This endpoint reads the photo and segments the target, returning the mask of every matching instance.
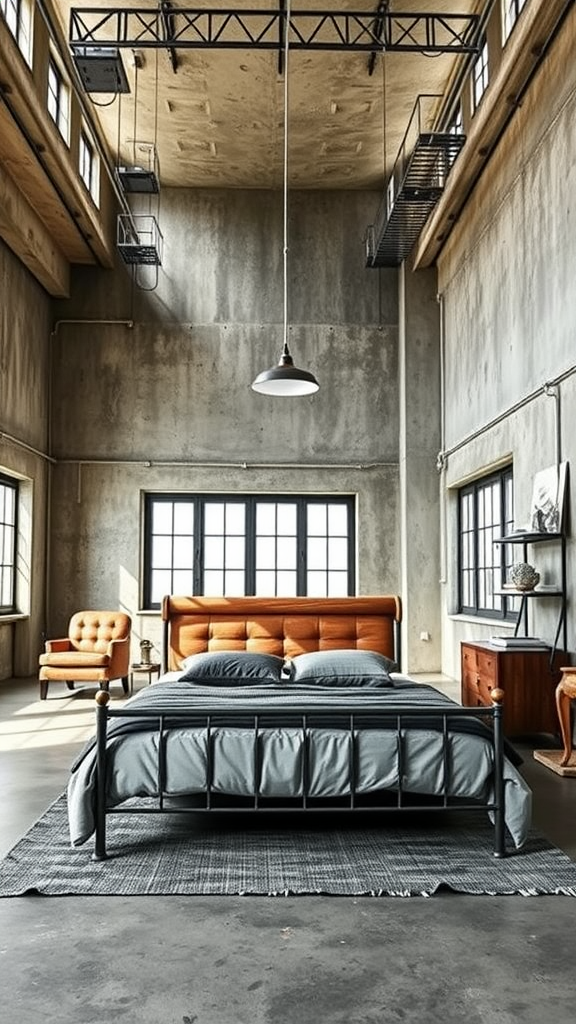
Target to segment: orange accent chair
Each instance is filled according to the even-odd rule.
[[[64,681],[69,689],[74,689],[74,682],[97,681],[103,689],[108,690],[110,680],[121,679],[125,695],[129,693],[129,677],[131,629],[131,619],[127,614],[116,611],[82,611],[74,614],[69,622],[68,637],[45,641],[45,652],[39,658],[40,700],[46,700],[49,681]]]

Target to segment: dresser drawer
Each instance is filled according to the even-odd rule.
[[[495,685],[497,677],[497,663],[496,656],[491,653],[478,651],[476,654],[476,665],[478,674],[484,679],[490,680],[492,688]]]
[[[475,675],[477,668],[477,653],[475,649],[463,647],[462,650],[462,669],[463,675],[466,671],[473,672]]]
[[[475,707],[492,704],[491,691],[497,687],[504,691],[503,714],[506,735],[528,735],[544,732],[553,734],[558,731],[558,724],[554,693],[560,674],[557,667],[567,655],[557,650],[554,656],[554,668],[550,669],[550,650],[493,649],[487,644],[463,642],[461,648],[461,697],[463,705]]]

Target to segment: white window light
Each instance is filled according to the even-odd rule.
[[[8,27],[17,42],[21,52],[30,67],[32,63],[32,43],[33,5],[32,0],[0,0],[0,10],[4,16]]]
[[[48,67],[48,82],[47,105],[49,112],[65,142],[69,143],[69,126],[70,94],[69,89],[59,68],[54,59],[50,57]]]
[[[503,24],[504,36],[504,42],[508,39],[516,22],[526,3],[526,0],[503,0],[504,14]]]
[[[463,120],[462,105],[459,103],[448,125],[448,133],[452,135],[459,135],[463,134]]]
[[[481,46],[479,54],[473,66],[472,77],[472,91],[473,111],[477,108],[489,82],[488,59],[488,45],[485,39]]]
[[[98,155],[94,145],[86,129],[81,129],[79,144],[79,170],[80,176],[91,196],[95,204],[99,206],[99,189],[100,167]]]

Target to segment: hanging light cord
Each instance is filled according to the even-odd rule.
[[[283,151],[283,354],[288,356],[288,158],[289,150],[288,146],[289,108],[289,39],[291,23],[291,0],[287,0],[286,13],[286,21],[284,45],[284,128]]]
[[[286,0],[285,17],[285,34],[283,50],[284,60],[284,134],[283,161],[283,348],[280,361],[276,366],[259,374],[252,384],[252,389],[262,394],[286,396],[307,395],[315,393],[320,386],[311,372],[295,367],[288,347],[288,239],[289,137],[289,42],[291,27],[291,9],[290,0]]]

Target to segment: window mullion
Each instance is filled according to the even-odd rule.
[[[245,510],[245,593],[248,595],[254,595],[256,591],[256,500],[255,495],[246,499]]]
[[[300,596],[306,595],[307,591],[306,581],[307,577],[307,504],[306,499],[300,498],[297,502],[297,594]]]

